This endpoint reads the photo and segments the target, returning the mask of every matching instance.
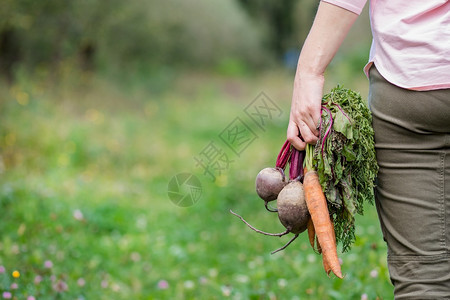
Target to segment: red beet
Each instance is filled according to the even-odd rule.
[[[278,195],[282,189],[286,186],[287,182],[285,178],[284,171],[280,168],[272,168],[268,167],[260,171],[257,176],[255,181],[256,191],[260,198],[267,202],[277,199]]]
[[[310,217],[307,206],[305,200],[303,186],[301,182],[294,180],[285,186],[279,194],[277,199],[278,215],[280,221],[286,229],[295,234],[301,233],[307,229],[307,224]]]

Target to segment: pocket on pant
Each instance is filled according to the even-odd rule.
[[[379,216],[381,220],[384,237],[388,244],[388,255],[392,256],[413,255],[438,255],[446,253],[446,217],[444,183],[444,167],[445,153],[433,151],[388,150],[384,149],[377,152],[379,158],[380,170],[378,176],[377,199]]]
[[[422,257],[415,256],[398,258],[392,258],[388,260],[389,271],[391,280],[395,287],[394,293],[396,300],[407,299],[450,299],[450,260],[448,255],[440,255],[442,256]]]

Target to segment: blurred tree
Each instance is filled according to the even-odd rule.
[[[145,73],[165,67],[193,67],[241,70],[248,66],[273,66],[272,62],[284,60],[285,64],[295,65],[299,51],[311,25],[318,5],[318,0],[286,0],[282,1],[260,0],[133,0],[126,1],[114,0],[106,1],[98,0],[0,0],[0,73],[11,81],[16,69],[23,69],[28,72],[38,70],[58,72],[60,68],[90,70],[115,71],[120,73],[137,71]],[[367,26],[362,26],[360,32],[355,30],[351,40],[359,42],[371,37]],[[349,51],[354,51],[359,45],[351,44]]]
[[[293,39],[295,42],[295,47],[301,48],[302,44],[306,38],[312,24],[318,7],[319,1],[317,0],[297,0],[294,7],[292,12],[294,16],[294,29]]]
[[[318,0],[286,0],[282,1],[260,0],[238,0],[247,12],[267,33],[265,42],[268,47],[280,60],[286,52],[294,48],[299,50],[301,46],[301,42],[305,39],[308,31],[312,23],[318,4]]]
[[[281,56],[287,48],[287,45],[292,39],[294,20],[293,8],[297,0],[272,1],[270,0],[239,0],[242,5],[246,10],[248,14],[252,16],[258,23],[265,27],[265,29],[269,34],[267,38],[268,47],[279,56]]]
[[[261,46],[262,32],[242,10],[236,1],[208,0],[134,0],[126,1],[112,0],[108,1],[94,0],[63,1],[58,0],[2,0],[0,6],[0,28],[2,73],[11,75],[14,69],[13,64],[18,64],[32,71],[37,68],[57,71],[62,63],[68,62],[83,69],[92,69],[100,67],[104,69],[147,68],[164,65],[179,66],[214,66],[222,61],[232,59],[255,65],[267,59],[266,50]]]
[[[156,65],[160,64],[194,66],[213,66],[222,60],[231,57],[254,64],[260,62],[264,55],[264,50],[261,46],[261,33],[256,26],[240,8],[235,1],[209,0],[168,0],[164,1],[154,0],[147,1],[141,0],[133,0],[137,4],[134,8],[130,6],[120,11],[115,11],[116,15],[106,27],[109,32],[102,36],[103,49],[114,47],[116,51],[104,54],[114,56],[114,61],[120,64],[145,64]],[[133,58],[142,58],[139,61]]]
[[[17,30],[12,24],[12,20],[16,19],[20,20],[20,16],[17,12],[16,8],[17,4],[14,0],[5,0],[1,2],[0,11],[0,72],[10,83],[13,79],[13,71],[16,64],[20,58],[20,41]]]
[[[7,81],[10,83],[13,81],[14,73],[14,68],[16,64],[20,59],[20,49],[18,37],[16,30],[11,27],[3,28],[0,32],[0,72],[5,75]]]

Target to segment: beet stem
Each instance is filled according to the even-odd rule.
[[[286,140],[282,147],[282,148],[279,153],[276,162],[276,167],[279,167],[283,169],[285,168],[288,161],[292,152],[292,148],[290,142]]]
[[[341,107],[340,105],[334,102],[330,102],[334,105],[338,107],[338,108],[349,121],[351,123],[353,123],[352,120],[347,114]]]
[[[285,235],[289,233],[290,232],[289,229],[286,229],[286,231],[279,233],[268,233],[257,229],[251,225],[246,221],[241,216],[236,213],[234,213],[230,208],[230,213],[240,218],[248,227],[257,232],[265,235],[274,236],[278,236],[280,237]]]
[[[270,253],[273,254],[274,254],[285,249],[286,248],[300,235],[298,234],[296,234],[289,242],[282,247]]]
[[[291,180],[293,180],[299,176],[298,173],[299,156],[300,152],[296,149],[294,147],[291,157],[289,173],[289,176]]]

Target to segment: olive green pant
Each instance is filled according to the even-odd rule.
[[[377,180],[376,203],[382,231],[388,248],[388,267],[391,280],[394,286],[394,299],[450,299],[450,89],[445,89],[430,91],[413,91],[400,88],[387,82],[373,66],[370,71],[369,105],[372,112],[377,160],[380,168]]]

